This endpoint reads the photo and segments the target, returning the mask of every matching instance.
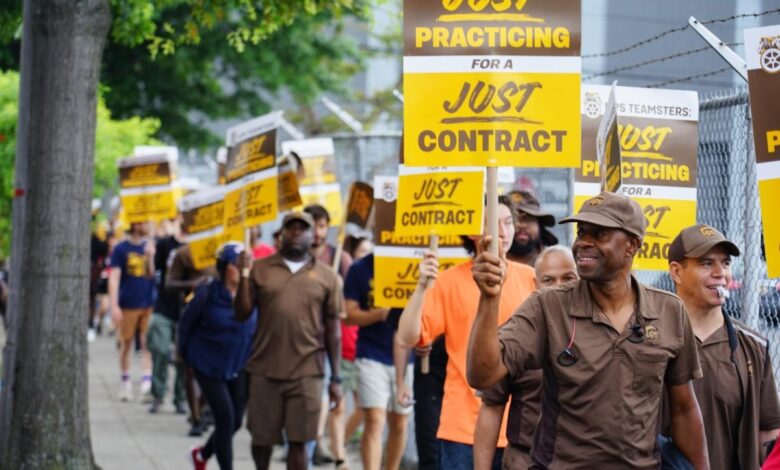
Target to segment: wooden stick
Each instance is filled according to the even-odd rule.
[[[488,249],[491,254],[498,256],[499,243],[498,230],[498,171],[497,167],[487,167],[486,190],[486,214],[485,218],[486,222],[486,233],[492,237]]]
[[[431,234],[429,244],[429,250],[433,252],[437,252],[438,250],[439,236],[436,234]],[[429,357],[430,351],[429,354],[421,358],[421,374],[428,374],[430,369]],[[429,278],[426,282],[426,289],[433,285],[433,280]]]
[[[336,273],[340,274],[339,269],[340,259],[342,255],[345,236],[347,219],[348,214],[347,214],[350,195],[352,191],[352,186],[351,186],[344,200],[342,219],[337,234],[336,248],[332,262],[332,268]]]

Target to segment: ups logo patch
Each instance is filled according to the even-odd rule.
[[[648,325],[645,329],[645,335],[649,343],[654,344],[658,342],[660,334],[656,327],[652,325]]]
[[[589,202],[588,200],[588,205],[591,207],[597,207],[603,204],[604,198],[599,196],[599,197],[592,198]]]
[[[701,234],[706,237],[711,237],[715,236],[715,232],[714,229],[707,227],[701,227],[700,230]]]

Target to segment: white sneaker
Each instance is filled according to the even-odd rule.
[[[88,342],[94,342],[96,338],[96,333],[94,329],[93,328],[89,328],[88,330],[87,337]]]
[[[119,391],[118,396],[119,400],[123,402],[127,402],[132,401],[133,397],[132,396],[132,385],[131,381],[127,380],[128,381],[122,381]]]
[[[154,398],[151,392],[151,380],[144,380],[141,382],[140,391],[141,395],[142,403],[151,403]]]

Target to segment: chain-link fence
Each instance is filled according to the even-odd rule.
[[[717,228],[741,248],[742,254],[733,260],[732,268],[733,282],[730,288],[731,296],[726,305],[727,312],[757,330],[769,339],[776,372],[780,370],[780,360],[777,356],[780,344],[780,286],[777,280],[768,280],[764,255],[750,112],[747,89],[741,87],[704,95],[700,101],[697,194],[697,221]],[[333,135],[336,147],[338,169],[344,193],[349,182],[360,180],[371,183],[374,175],[396,175],[401,134],[399,130],[379,133]],[[515,182],[506,185],[532,190],[538,195],[545,209],[551,212],[559,219],[572,212],[571,202],[573,198],[573,171],[558,169],[515,169]],[[642,282],[671,291],[675,289],[668,273],[640,271],[636,274]],[[554,229],[562,244],[571,244],[572,231],[560,226]]]

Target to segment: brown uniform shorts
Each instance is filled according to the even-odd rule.
[[[148,308],[135,309],[127,308],[123,308],[119,328],[119,332],[120,340],[124,342],[130,341],[134,338],[136,330],[140,330],[140,335],[144,342],[149,328],[149,323],[152,312],[152,307]]]
[[[304,377],[292,380],[276,380],[250,373],[250,384],[247,408],[248,421],[247,426],[252,437],[252,446],[269,446],[283,443],[282,430],[284,430],[288,441],[294,443],[303,443],[317,438],[318,421],[322,403],[323,377]]]

